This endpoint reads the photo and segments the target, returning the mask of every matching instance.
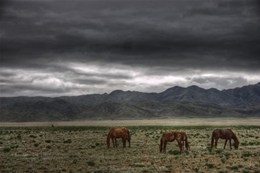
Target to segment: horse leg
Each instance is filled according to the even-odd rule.
[[[165,141],[163,145],[163,152],[165,153],[166,152],[166,148],[167,142]]]
[[[113,145],[114,149],[116,146],[116,138],[112,138]]]
[[[182,152],[182,150],[183,146],[181,141],[177,141],[180,149],[180,152]]]
[[[211,145],[212,150],[213,148],[214,142],[214,138],[212,136]]]
[[[123,139],[122,137],[123,147],[124,149],[126,146],[126,139]]]
[[[128,139],[129,147],[130,149],[130,139]]]
[[[217,149],[218,138],[215,138],[215,149]]]
[[[110,139],[111,138],[107,137],[107,148],[111,147],[110,146]]]
[[[225,149],[228,139],[226,139],[224,145],[224,149]]]
[[[115,146],[117,149],[118,146],[116,138],[115,139]]]
[[[185,143],[186,150],[190,150],[189,143],[188,145],[188,140],[186,140]]]
[[[112,139],[113,146],[115,149],[115,144],[113,136]]]
[[[231,139],[229,139],[230,149],[231,150],[232,150]]]

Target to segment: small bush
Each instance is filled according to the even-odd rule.
[[[238,165],[234,165],[229,168],[232,170],[238,170],[239,168],[239,166]]]
[[[208,145],[207,149],[209,153],[212,153],[214,150],[210,147]]]
[[[21,140],[21,134],[18,134],[17,137],[18,140]]]
[[[193,169],[195,172],[199,172],[199,167],[198,169],[197,167]]]
[[[221,162],[224,163],[226,162],[226,158],[221,158]]]
[[[244,152],[242,155],[242,159],[244,157],[249,157],[253,155],[249,152]]]
[[[228,159],[229,159],[231,155],[231,153],[224,153],[224,154],[227,160]]]
[[[175,155],[179,155],[181,152],[177,150],[171,150],[170,149],[169,154]]]
[[[221,154],[223,151],[223,149],[219,149],[215,151],[217,154]]]
[[[89,161],[86,163],[90,166],[95,166],[95,162],[93,161]]]
[[[216,166],[212,163],[206,163],[206,166],[209,168],[214,168]]]
[[[51,143],[51,140],[45,140],[46,143]]]
[[[71,139],[68,139],[63,142],[65,143],[71,143],[72,142]]]
[[[37,138],[37,136],[33,135],[28,136],[32,138]]]
[[[12,151],[11,150],[11,148],[4,148],[3,151],[5,153]]]

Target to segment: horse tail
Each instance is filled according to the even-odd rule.
[[[127,133],[129,137],[129,142],[131,139],[131,137],[130,132],[127,128]]]
[[[130,132],[127,128],[126,130],[127,138],[129,144],[129,148],[131,146],[130,142],[131,144],[130,140],[131,142],[131,137]]]
[[[213,148],[214,138],[214,131],[212,132],[211,141],[211,148]]]
[[[163,149],[163,137],[161,137],[160,142],[159,149],[161,153]]]
[[[107,137],[107,148],[111,147],[110,146],[110,141],[112,129],[111,129],[108,134]]]
[[[187,150],[190,150],[189,142],[188,141],[188,137],[186,135],[185,142],[185,146]]]

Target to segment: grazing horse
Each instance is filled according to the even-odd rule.
[[[128,140],[129,144],[129,148],[130,146],[130,142],[131,138],[130,133],[128,129],[124,127],[117,128],[113,127],[109,132],[107,136],[107,148],[111,147],[110,146],[110,140],[112,137],[113,147],[118,147],[116,138],[122,138],[123,146],[124,149],[126,146],[126,140]]]
[[[211,144],[211,148],[213,148],[214,141],[215,139],[215,144],[214,146],[216,150],[217,146],[217,143],[219,139],[219,138],[224,139],[225,139],[224,148],[225,149],[227,142],[229,139],[230,149],[232,149],[231,143],[231,139],[235,140],[234,141],[234,145],[235,149],[238,149],[239,141],[235,133],[230,129],[215,129],[212,133]]]
[[[185,132],[169,131],[167,131],[163,133],[161,139],[160,138],[160,143],[159,148],[160,152],[166,152],[166,148],[167,142],[173,142],[175,139],[177,142],[179,147],[181,152],[182,152],[184,144],[185,142],[185,146],[187,150],[190,148],[187,140],[187,136]]]

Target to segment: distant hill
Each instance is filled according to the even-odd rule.
[[[192,86],[185,88],[176,86],[168,89],[160,93],[146,93],[131,91],[116,90],[108,94],[98,94],[74,96],[69,97],[67,96],[53,98],[47,97],[0,97],[0,122],[17,122],[40,121],[61,121],[93,119],[145,119],[160,118],[183,117],[260,117],[260,82],[254,85],[250,85],[239,88],[224,90],[220,91],[216,89],[204,89],[196,86]]]

